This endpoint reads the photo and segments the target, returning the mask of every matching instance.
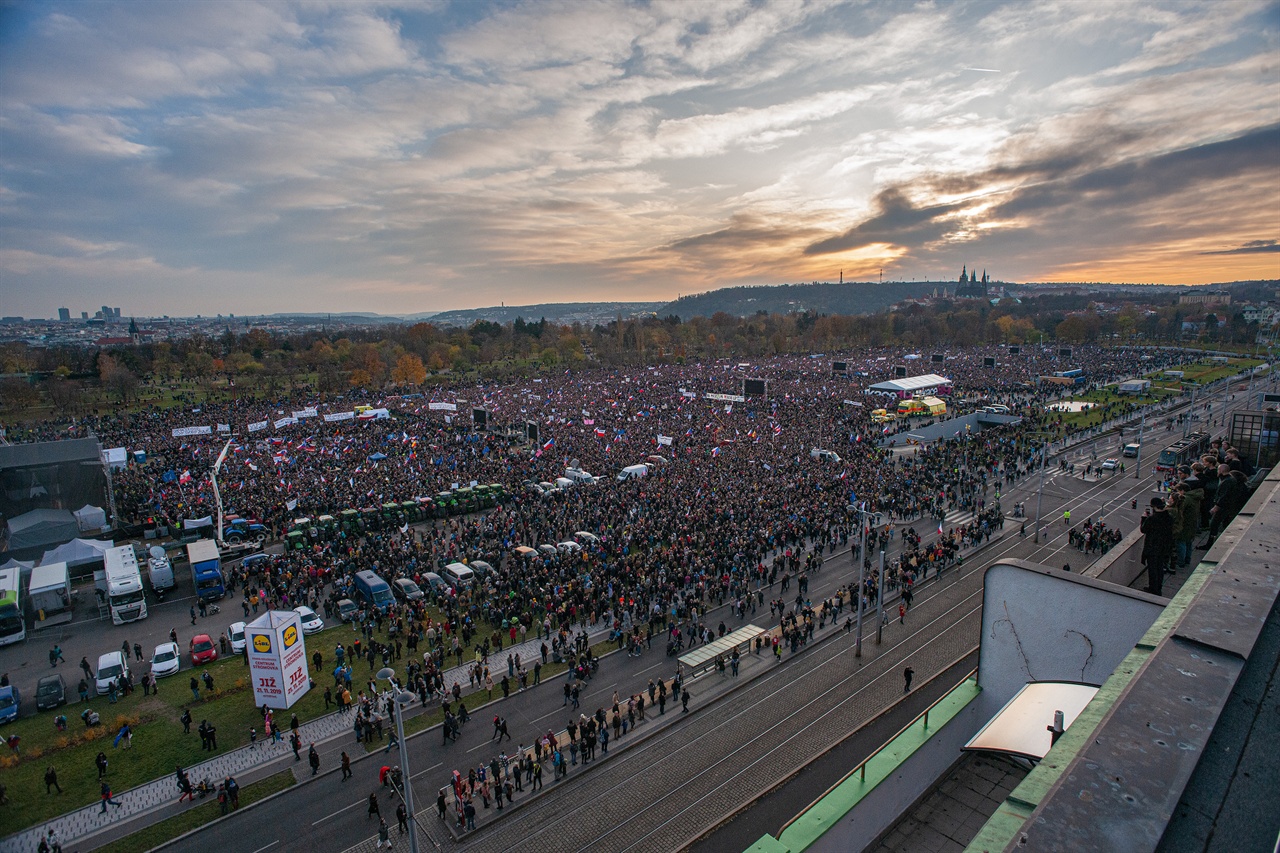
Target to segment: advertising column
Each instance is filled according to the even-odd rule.
[[[306,693],[310,684],[305,648],[298,614],[293,611],[269,611],[245,627],[246,641],[255,705],[278,709],[287,709]]]

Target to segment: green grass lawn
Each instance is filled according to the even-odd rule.
[[[19,756],[0,756],[0,771],[12,806],[0,810],[0,837],[99,800],[95,755],[101,750],[108,754],[109,780],[117,794],[173,772],[176,765],[189,766],[212,756],[201,749],[197,728],[203,719],[216,726],[219,752],[247,744],[251,726],[262,735],[261,714],[254,704],[246,666],[240,657],[229,657],[197,670],[187,669],[159,681],[159,695],[143,696],[141,689],[111,705],[105,697],[92,697],[87,706],[98,712],[103,724],[88,731],[78,717],[85,706],[76,701],[73,685],[67,705],[58,710],[69,718],[67,733],[58,733],[53,726],[54,713],[46,711],[5,725],[3,735],[17,734],[21,739]],[[311,674],[317,685],[285,712],[277,712],[277,720],[286,725],[294,712],[303,723],[325,714],[323,687],[332,683],[333,651],[338,642],[349,643],[353,635],[349,626],[336,626],[306,638],[309,664],[316,649],[324,656],[324,672]],[[214,680],[215,691],[194,703],[188,684],[191,674],[207,668]],[[122,722],[130,721],[134,732],[132,749],[117,749],[111,745]],[[46,795],[42,778],[47,766],[55,767],[64,794]],[[184,736],[179,718],[184,707],[190,707],[193,719],[191,733]],[[355,667],[356,685],[368,679],[363,662]],[[79,670],[66,673],[71,686],[79,681]],[[403,672],[407,658],[396,667]]]
[[[140,851],[150,850],[221,816],[221,810],[214,796],[180,814],[171,817],[96,849],[101,853],[136,853]],[[241,808],[288,788],[297,783],[291,770],[286,770],[254,783],[241,787],[239,798]]]

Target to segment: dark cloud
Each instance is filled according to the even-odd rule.
[[[765,226],[739,218],[727,228],[712,232],[695,235],[672,242],[661,248],[668,251],[697,251],[702,250],[729,251],[758,249],[763,246],[787,244],[795,239],[812,233],[810,229],[800,229]]]
[[[1280,241],[1274,240],[1255,240],[1246,242],[1237,248],[1199,253],[1203,255],[1224,255],[1266,253],[1280,253]]]
[[[1137,159],[1077,174],[1052,178],[1032,187],[1015,190],[1006,201],[992,209],[991,216],[996,219],[1009,219],[1040,210],[1080,204],[1083,200],[1094,204],[1137,206],[1153,199],[1172,195],[1200,184],[1221,180],[1259,169],[1273,170],[1280,147],[1280,124],[1255,130],[1234,138],[1190,147],[1146,158]]]
[[[957,203],[919,207],[915,206],[901,187],[892,187],[878,194],[876,201],[879,212],[844,234],[818,242],[806,247],[804,255],[817,255],[834,253],[878,243],[890,243],[902,246],[917,246],[935,241],[950,230],[949,218],[964,205]]]

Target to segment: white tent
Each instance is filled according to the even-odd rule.
[[[72,566],[94,561],[101,560],[105,551],[113,547],[113,542],[81,539],[73,540],[45,553],[40,561],[41,565],[59,562],[64,562]]]
[[[106,514],[102,508],[86,505],[73,513],[81,532],[96,532],[106,526]]]
[[[2,565],[0,565],[0,570],[17,567],[25,573],[29,574],[34,566],[34,561],[21,561],[11,558]]]

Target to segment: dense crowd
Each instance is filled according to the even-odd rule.
[[[255,576],[244,578],[246,616],[250,597],[284,606],[306,603],[329,614],[359,570],[418,579],[450,562],[485,560],[498,570],[482,584],[437,596],[445,624],[424,624],[424,613],[400,613],[402,637],[444,632],[434,649],[457,660],[476,643],[493,652],[529,633],[569,644],[574,624],[608,621],[626,644],[639,642],[670,623],[692,627],[710,605],[763,606],[763,590],[802,577],[837,547],[859,538],[857,508],[880,514],[882,525],[870,530],[870,553],[895,531],[886,522],[933,524],[955,508],[974,513],[974,520],[925,546],[912,526],[888,581],[895,584],[954,559],[959,550],[1003,523],[998,495],[1034,467],[1045,430],[1057,430],[1061,415],[1043,409],[1065,389],[1032,380],[1064,366],[1055,349],[1028,348],[1016,357],[996,347],[965,352],[937,365],[896,348],[843,356],[848,373],[833,374],[829,358],[786,356],[747,366],[728,362],[544,375],[523,381],[434,390],[432,397],[351,397],[323,404],[301,398],[267,403],[249,400],[52,425],[65,433],[92,430],[106,446],[146,451],[150,460],[118,471],[113,478],[118,512],[127,520],[158,519],[173,525],[215,512],[209,469],[229,437],[215,431],[223,423],[235,434],[218,478],[226,511],[262,520],[280,534],[292,518],[426,496],[467,483],[502,483],[512,497],[489,512],[436,520],[433,524],[316,542],[258,565]],[[869,384],[886,379],[895,363],[943,373],[953,381],[953,400],[1000,402],[1027,416],[1017,425],[984,430],[902,453],[876,445],[884,429],[870,422],[870,410],[894,401],[865,391]],[[1069,366],[1083,368],[1091,384],[1172,365],[1174,351],[1076,347]],[[596,473],[602,480],[544,496],[522,485],[561,477],[570,465]],[[390,418],[325,421],[323,415],[350,410],[358,404],[385,406]],[[516,556],[515,546],[562,542],[583,531],[580,549]],[[744,377],[767,380],[767,395],[739,400],[706,399],[707,393],[740,395]],[[650,460],[647,476],[619,482],[612,477],[620,468]],[[472,407],[485,408],[493,432],[470,429]],[[429,689],[445,662],[427,660],[421,676]],[[316,414],[276,428],[273,423],[310,406]],[[175,428],[210,425],[210,434],[173,436]],[[264,421],[272,427],[248,433],[247,425]],[[538,440],[528,440],[529,423],[538,425]]]

